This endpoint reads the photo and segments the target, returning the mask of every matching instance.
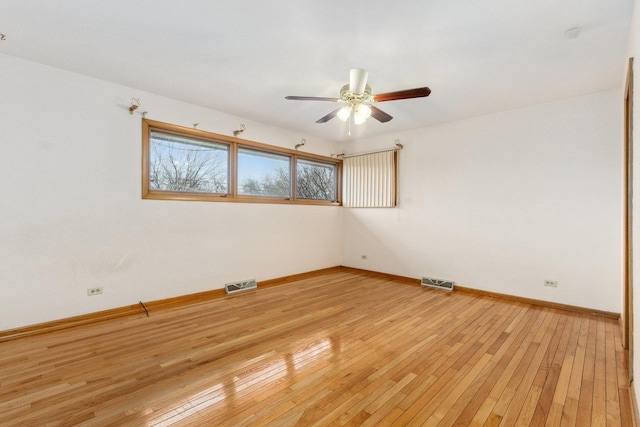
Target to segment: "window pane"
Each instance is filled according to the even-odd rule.
[[[243,195],[248,195],[291,198],[290,157],[288,156],[254,150],[243,148],[238,148],[238,194]]]
[[[297,161],[296,180],[296,190],[297,198],[305,199],[324,200],[328,200],[332,201],[336,199],[336,168],[335,164],[300,159]]]
[[[150,143],[149,187],[154,190],[213,193],[228,193],[229,149],[227,145],[207,142],[151,131]]]

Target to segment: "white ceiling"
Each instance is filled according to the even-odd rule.
[[[410,0],[397,2],[378,0],[179,0],[0,0],[0,30],[7,38],[0,43],[1,52],[263,122],[301,132],[301,137],[312,136],[338,141],[394,133],[398,131],[620,87],[623,80],[633,0]],[[395,118],[384,125],[371,119],[347,135],[346,125],[336,118],[322,125],[314,122],[337,107],[334,103],[284,100],[285,95],[338,97],[340,87],[348,82],[350,67],[369,69],[369,83],[374,94],[429,85],[432,91],[430,97],[381,103],[376,105]],[[579,38],[567,39],[564,32],[573,26],[580,29]]]

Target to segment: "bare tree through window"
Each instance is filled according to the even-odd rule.
[[[151,138],[150,173],[150,187],[157,190],[191,192],[218,193],[228,193],[228,148],[225,144],[200,143],[196,141],[183,139],[169,135],[153,133]]]
[[[300,159],[297,163],[296,185],[297,189],[297,197],[303,199],[326,200],[332,201],[336,199],[335,193],[336,187],[336,170],[335,165],[309,161]]]
[[[335,201],[336,180],[335,179],[335,165],[299,160],[297,164],[296,175],[296,197],[300,199],[325,200]],[[277,167],[273,172],[264,174],[260,179],[254,178],[247,178],[242,181],[241,186],[243,194],[277,196],[287,197],[290,191],[290,182],[289,171],[283,167]]]
[[[291,197],[291,181],[290,177],[291,157],[286,155],[262,151],[243,147],[238,149],[238,178],[240,182],[239,193],[245,195],[287,198]]]

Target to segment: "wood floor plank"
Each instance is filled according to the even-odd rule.
[[[605,347],[606,343],[605,338],[605,322],[598,322],[596,330],[596,347],[594,373],[593,400],[591,422],[595,425],[606,425],[606,420],[607,416],[606,409],[606,356]]]
[[[518,315],[509,317],[514,319],[496,342],[500,342],[502,346],[495,348],[495,343],[487,352],[493,355],[492,359],[494,363],[487,374],[479,380],[475,387],[472,387],[473,393],[469,401],[462,409],[453,423],[455,425],[463,426],[473,424],[477,424],[481,425],[480,421],[484,421],[497,401],[487,397],[505,371],[509,363],[514,360],[514,356],[525,341],[522,341],[525,336],[530,333],[530,328],[534,326],[536,321],[541,319],[537,316],[534,316],[525,309],[521,309]],[[519,326],[513,327],[514,321],[519,319],[523,321],[519,321]],[[445,417],[443,423],[450,422]],[[509,337],[503,340],[504,336]],[[455,414],[447,414],[450,416]]]
[[[531,423],[536,426],[544,421],[546,425],[559,425],[561,421],[562,411],[574,358],[572,352],[567,353],[568,345],[572,336],[577,336],[577,329],[573,327],[574,323],[572,318],[566,318],[565,326],[556,347],[550,348],[548,353],[550,360],[550,364],[546,366],[546,373],[541,369],[538,373],[544,375],[544,382]]]
[[[151,312],[151,316],[134,316],[0,342],[0,426],[44,425],[155,426],[323,426],[327,425],[370,426],[440,425],[444,426],[551,425],[574,426],[597,425],[632,426],[627,364],[618,323],[612,319],[468,293],[447,293],[414,285],[380,274],[334,269],[319,275],[303,275],[284,283],[225,297]]]
[[[576,345],[571,375],[568,386],[566,400],[561,421],[561,426],[569,426],[576,425],[578,414],[578,402],[579,402],[585,358],[587,337],[589,324],[588,318],[586,315],[577,320],[579,323],[579,329],[578,338]]]
[[[514,356],[505,370],[494,386],[490,394],[492,403],[495,399],[495,404],[484,425],[492,425],[501,423],[517,391],[520,391],[523,400],[536,375],[537,369],[543,356],[546,352],[558,322],[558,318],[552,310],[545,310],[544,321],[538,328],[534,328],[536,335],[528,334],[527,340]],[[525,383],[525,387],[519,387],[521,381]],[[521,407],[513,406],[519,410]]]
[[[620,413],[621,405],[618,394],[618,375],[616,367],[616,359],[615,338],[616,336],[613,322],[607,322],[605,326],[605,388],[607,426],[617,426],[621,425],[621,415]]]

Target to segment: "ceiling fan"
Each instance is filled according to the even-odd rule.
[[[393,117],[373,105],[373,103],[429,96],[431,91],[428,87],[424,87],[372,95],[371,92],[371,87],[367,85],[368,71],[363,69],[354,68],[350,70],[350,83],[340,89],[340,98],[301,96],[286,96],[285,99],[292,100],[304,100],[338,102],[344,104],[343,106],[334,110],[316,121],[316,123],[324,123],[337,116],[342,120],[346,121],[353,116],[353,122],[358,125],[365,122],[367,118],[371,116],[382,123],[390,121]]]

